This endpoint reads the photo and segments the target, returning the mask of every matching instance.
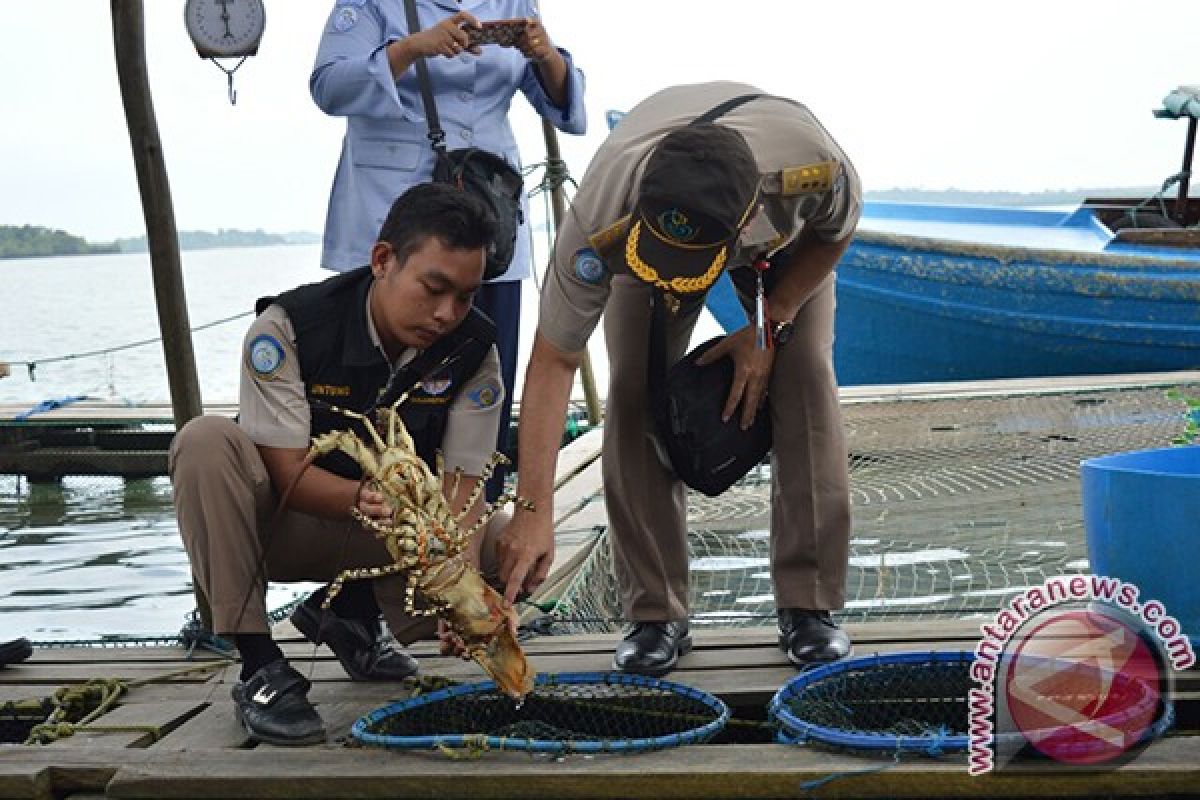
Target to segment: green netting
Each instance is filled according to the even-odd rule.
[[[849,448],[853,526],[844,621],[896,616],[989,617],[1012,595],[1056,575],[1088,571],[1078,476],[1080,460],[1104,454],[1167,445],[1187,428],[1187,396],[1200,396],[1197,386],[1170,393],[1162,388],[1111,389],[1043,395],[910,400],[846,405],[844,412]],[[689,548],[691,563],[690,605],[693,625],[774,625],[774,605],[769,568],[770,465],[764,464],[719,498],[688,495]],[[622,619],[610,544],[603,534],[585,563],[557,593],[557,605],[542,627],[555,633],[615,631]]]
[[[938,751],[963,749],[967,746],[971,655],[967,653],[897,653],[842,662],[798,676],[777,693],[770,707],[770,716],[779,723],[784,741],[816,740],[849,747]]]
[[[971,678],[972,654],[967,652],[898,652],[843,660],[802,672],[778,691],[769,706],[769,718],[779,726],[779,741],[794,743],[818,743],[844,749],[937,754],[966,749],[973,741],[970,693],[978,687]],[[1085,709],[1082,713],[1042,730],[1023,730],[1010,720],[1002,723],[989,705],[982,743],[991,748],[1002,746],[1016,756],[1027,750],[1027,745],[1059,737],[1055,747],[1063,752],[1099,752],[1114,749],[1114,743],[1096,731],[1119,731],[1127,748],[1151,741],[1166,732],[1174,721],[1173,708],[1159,690],[1131,673],[1107,670],[1095,663],[1067,658],[1023,657],[1025,668],[1040,665],[1058,678],[1027,685],[1042,705]],[[1096,685],[1103,686],[1103,707],[1114,709],[1097,718],[1085,716],[1097,703]]]

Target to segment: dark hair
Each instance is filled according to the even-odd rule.
[[[391,244],[399,263],[403,264],[411,253],[420,248],[429,237],[437,237],[445,247],[456,249],[486,249],[492,242],[495,231],[495,220],[490,210],[475,196],[450,184],[440,183],[424,183],[413,186],[400,195],[393,204],[377,238]]]

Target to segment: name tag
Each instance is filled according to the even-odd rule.
[[[320,384],[313,384],[310,389],[310,393],[315,396],[336,397],[348,397],[351,393],[351,388],[347,386]]]

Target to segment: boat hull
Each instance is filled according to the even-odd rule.
[[[1200,262],[961,243],[896,234],[861,231],[838,267],[835,366],[842,385],[1147,372],[1192,369],[1200,366]]]

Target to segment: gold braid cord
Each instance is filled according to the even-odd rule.
[[[642,280],[658,288],[681,294],[693,294],[705,291],[718,279],[727,259],[728,247],[722,246],[705,272],[698,276],[687,277],[679,276],[666,280],[662,279],[656,269],[642,260],[638,255],[637,251],[642,221],[635,222],[626,241],[625,252],[626,262],[634,273]]]
[[[379,410],[374,421],[364,414],[333,407],[334,411],[364,424],[370,442],[365,442],[352,431],[336,431],[314,437],[308,456],[310,460],[339,449],[361,466],[365,482],[383,494],[394,513],[388,521],[368,518],[355,507],[350,514],[385,544],[393,563],[339,572],[327,591],[326,606],[335,598],[346,580],[383,578],[403,574],[405,583],[405,611],[414,615],[437,615],[463,640],[471,656],[489,673],[501,690],[515,697],[523,697],[533,688],[533,674],[515,637],[515,613],[465,558],[471,538],[483,531],[492,516],[515,497],[507,492],[487,507],[479,520],[465,530],[459,527],[478,501],[495,466],[508,461],[499,453],[494,454],[462,508],[452,509],[444,488],[446,477],[442,460],[438,455],[436,476],[420,456],[396,409],[409,397],[405,392],[391,407]],[[449,494],[456,497],[462,480],[461,469],[450,476]]]

